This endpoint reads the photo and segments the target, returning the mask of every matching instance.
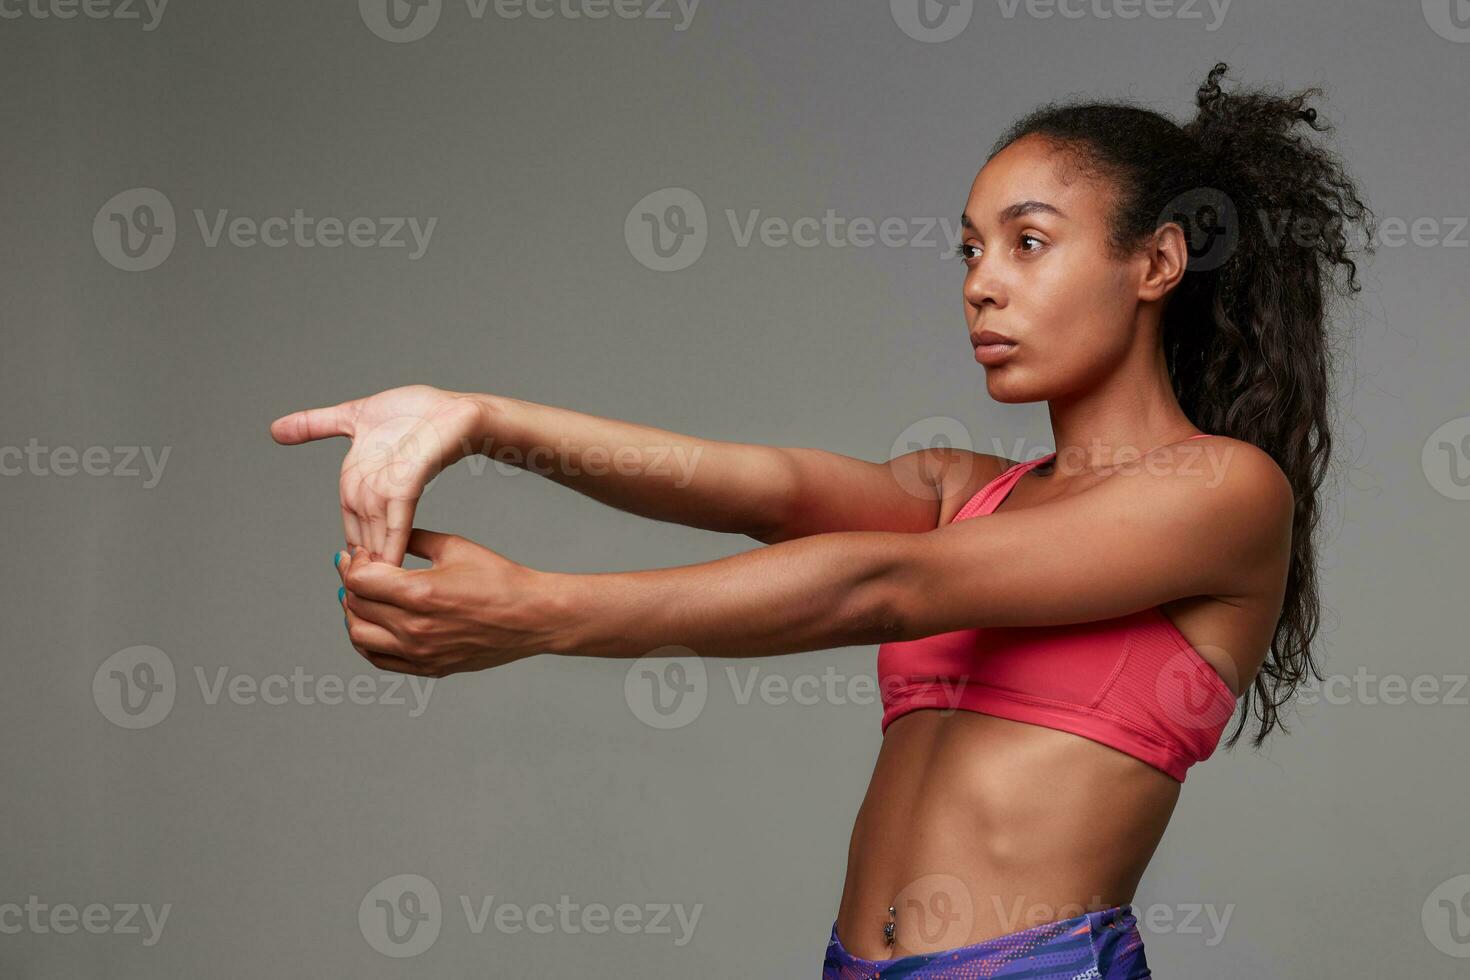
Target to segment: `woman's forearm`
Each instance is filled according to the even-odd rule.
[[[781,525],[793,471],[782,450],[772,447],[697,438],[660,429],[497,395],[481,395],[486,431],[471,451],[534,472],[615,508],[649,518],[715,531],[745,534],[762,540]]]
[[[756,657],[885,642],[900,628],[893,604],[892,574],[913,547],[913,534],[888,532],[836,532],[797,539],[705,563],[658,570],[599,574],[545,573],[546,593],[554,597],[555,637],[549,652],[575,656],[638,657],[664,646],[682,646],[703,657]]]

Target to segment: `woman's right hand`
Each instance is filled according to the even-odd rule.
[[[353,442],[342,464],[339,487],[345,538],[349,549],[361,545],[373,559],[401,566],[414,520],[415,507],[426,485],[441,471],[474,451],[474,446],[486,436],[487,404],[481,397],[413,384],[328,407],[299,411],[276,419],[271,426],[272,437],[284,446],[338,436],[348,436]]]

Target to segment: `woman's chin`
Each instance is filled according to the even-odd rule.
[[[1018,384],[1014,377],[1007,377],[1007,371],[1005,367],[986,368],[986,385],[988,393],[993,400],[1002,403],[1024,403],[1042,401],[1047,398],[1047,394],[1033,390],[1031,386]]]

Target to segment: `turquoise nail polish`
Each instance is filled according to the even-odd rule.
[[[340,562],[342,552],[338,551],[334,553],[333,559],[334,567],[338,567]]]
[[[338,595],[338,599],[339,603],[343,602],[345,595],[345,586],[343,587],[339,587]]]

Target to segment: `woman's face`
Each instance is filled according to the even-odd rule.
[[[1064,185],[1057,169],[1067,162],[1053,143],[1033,135],[1017,140],[990,160],[975,178],[965,209],[960,250],[966,268],[963,294],[971,344],[983,343],[982,332],[989,331],[1011,340],[1011,346],[976,349],[976,359],[984,364],[989,395],[1001,402],[1028,402],[1061,398],[1096,386],[1122,363],[1136,342],[1135,315],[1148,262],[1146,256],[1121,262],[1109,256],[1105,219],[1112,200],[1112,190],[1081,175]]]

